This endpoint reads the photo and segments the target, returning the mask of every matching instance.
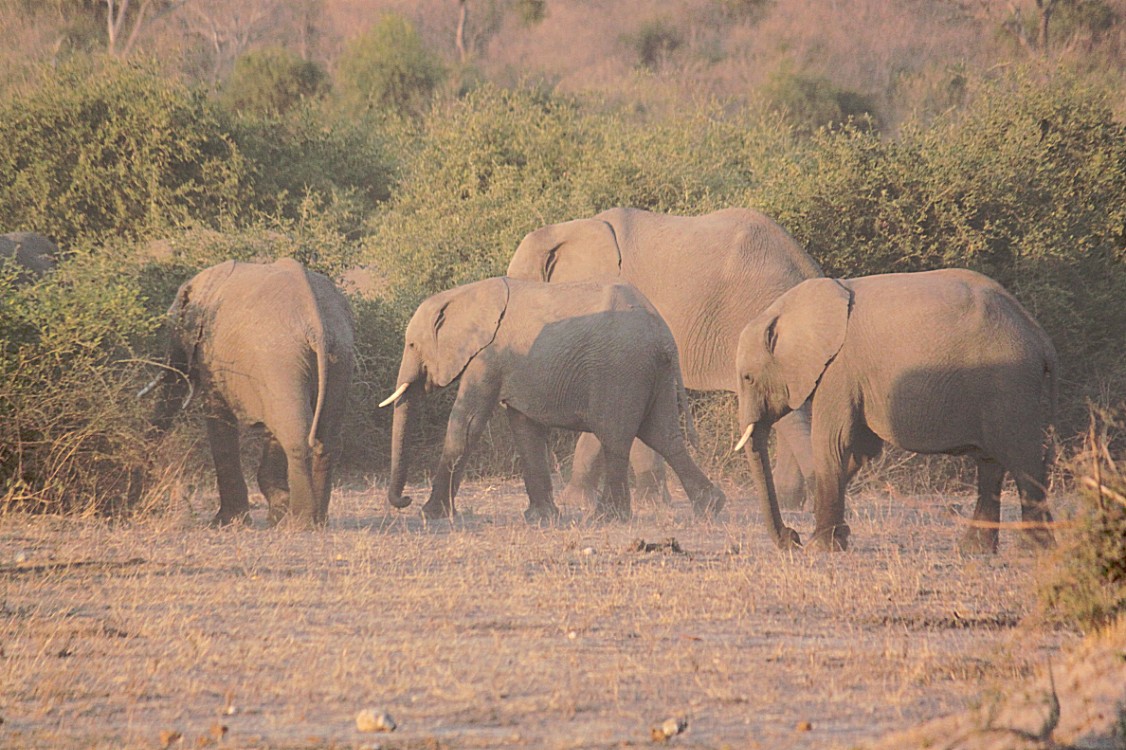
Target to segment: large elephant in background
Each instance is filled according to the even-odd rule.
[[[42,235],[31,232],[13,232],[0,235],[0,260],[13,260],[20,269],[16,283],[29,283],[54,269],[58,259],[58,248],[52,241]]]
[[[823,275],[820,268],[789,234],[767,216],[751,209],[731,208],[693,217],[659,214],[632,208],[613,208],[589,218],[545,226],[524,236],[508,267],[508,276],[552,282],[616,276],[636,286],[665,319],[679,348],[681,368],[687,389],[735,392],[734,360],[739,335],[746,323],[788,289],[802,281]],[[808,410],[803,409],[779,422],[776,478],[779,496],[786,507],[800,507],[804,499],[803,476],[811,477]],[[579,440],[567,492],[588,497],[595,491],[599,459],[598,442],[585,433]],[[632,456],[640,493],[656,492],[668,498],[660,458],[637,445]]]
[[[381,406],[395,403],[388,498],[393,507],[406,508],[412,500],[402,495],[410,460],[407,444],[422,395],[460,379],[430,497],[422,512],[431,519],[451,515],[465,462],[498,402],[505,408],[522,463],[525,486],[531,502],[524,516],[530,521],[551,520],[560,514],[553,500],[547,445],[549,428],[584,430],[597,435],[605,450],[606,478],[598,515],[625,519],[630,516],[628,461],[631,442],[637,437],[670,462],[699,514],[718,511],[726,501],[721,490],[708,480],[688,454],[680,423],[682,414],[690,420],[675,343],[665,323],[641,294],[627,283],[582,282],[551,284],[498,277],[468,284],[434,295],[421,303],[407,327],[397,389]]]
[[[267,265],[229,261],[204,270],[180,287],[168,312],[170,332],[166,371],[153,385],[162,385],[155,426],[166,431],[177,411],[197,392],[204,396],[208,436],[217,476],[220,504],[214,526],[249,520],[248,494],[240,463],[239,424],[263,425],[268,433],[257,476],[259,487],[269,503],[271,523],[279,522],[287,513],[300,525],[324,524],[331,492],[333,468],[341,449],[341,429],[352,374],[354,341],[352,312],[346,299],[329,279],[287,258]]]
[[[977,463],[978,493],[974,521],[960,543],[964,552],[996,551],[1000,514],[1000,493],[1006,470],[1012,474],[1020,494],[1023,520],[1030,523],[1026,533],[1038,545],[1052,544],[1051,515],[1045,500],[1047,431],[1055,409],[1058,368],[1056,351],[1047,335],[1012,295],[991,279],[969,270],[952,270],[880,275],[847,280],[819,279],[803,282],[780,297],[741,332],[737,356],[740,424],[746,428],[739,446],[745,444],[773,538],[783,548],[799,542],[796,532],[781,525],[765,447],[772,421],[807,402],[812,406],[812,447],[816,479],[814,540],[830,549],[846,549],[850,532],[844,518],[846,485],[865,462],[878,454],[884,441],[913,452],[969,455]]]

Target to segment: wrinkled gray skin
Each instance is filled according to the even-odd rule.
[[[341,449],[341,429],[352,372],[354,340],[352,313],[345,297],[325,276],[307,270],[290,258],[267,265],[229,261],[203,271],[181,286],[168,312],[171,336],[155,426],[166,431],[179,408],[195,393],[204,399],[208,435],[218,481],[220,507],[212,525],[249,521],[248,492],[239,461],[239,425],[263,425],[268,433],[256,480],[269,503],[271,524],[289,515],[294,523],[308,526],[326,522],[334,466]]]
[[[524,516],[531,522],[555,519],[559,513],[553,499],[547,444],[549,427],[593,432],[601,441],[606,453],[606,480],[598,515],[624,519],[629,518],[628,453],[636,436],[669,461],[699,513],[718,512],[726,499],[690,458],[680,426],[681,413],[689,417],[674,341],[665,324],[639,292],[628,284],[587,282],[548,284],[497,277],[469,284],[432,296],[419,306],[407,327],[398,383],[402,390],[394,409],[389,502],[398,509],[410,505],[411,499],[402,495],[410,459],[407,444],[423,394],[460,379],[431,493],[422,511],[431,518],[451,516],[464,464],[498,402],[505,407],[519,454],[530,504]]]
[[[1058,361],[1052,342],[1016,299],[994,281],[973,271],[953,269],[920,273],[879,275],[848,280],[818,279],[801,284],[780,297],[742,331],[736,361],[739,382],[739,421],[750,441],[746,449],[776,544],[785,548],[799,543],[797,533],[782,525],[765,450],[771,423],[811,399],[811,434],[816,483],[814,541],[829,549],[847,549],[849,529],[844,520],[846,487],[860,467],[880,452],[884,441],[909,451],[971,456],[977,464],[978,492],[974,521],[960,543],[967,553],[997,550],[1001,487],[1006,470],[1013,475],[1020,494],[1024,521],[1048,522],[1052,519],[1045,500],[1047,430],[1054,413]],[[1045,547],[1054,541],[1049,527],[1029,528],[1029,539]]]
[[[54,269],[57,261],[58,249],[54,243],[40,234],[29,232],[14,232],[0,235],[0,260],[14,260],[21,269],[17,277],[17,284],[29,283]]]
[[[739,335],[746,323],[785,291],[803,280],[823,275],[814,260],[776,223],[757,211],[735,207],[696,217],[663,215],[636,209],[614,208],[589,218],[545,226],[524,236],[509,265],[508,276],[550,282],[617,276],[637,287],[665,319],[680,351],[680,364],[687,389],[735,391],[732,368]],[[786,507],[800,507],[804,499],[803,474],[811,478],[808,409],[802,409],[778,423],[777,478],[780,498]],[[583,434],[577,444],[572,473],[566,493],[588,499],[594,494],[600,460],[597,440]],[[662,461],[644,446],[636,445],[631,456],[640,494],[657,494],[668,501]]]

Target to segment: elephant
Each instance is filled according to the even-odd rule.
[[[689,455],[680,422],[682,415],[691,423],[674,340],[663,320],[637,290],[627,283],[578,282],[555,284],[494,277],[447,290],[422,301],[408,323],[396,391],[380,405],[394,405],[389,503],[398,509],[410,506],[411,498],[402,495],[410,460],[406,442],[414,426],[421,396],[460,378],[430,496],[422,511],[429,519],[454,516],[454,502],[466,460],[498,402],[505,409],[522,464],[525,487],[530,501],[524,517],[530,522],[550,522],[560,515],[552,494],[547,445],[549,427],[588,431],[599,437],[606,455],[604,494],[596,513],[603,518],[628,519],[631,515],[628,473],[629,446],[636,436],[665,458],[682,482],[698,514],[719,512],[726,496],[703,473]]]
[[[27,284],[53,270],[57,264],[58,248],[52,241],[42,235],[31,232],[13,232],[0,235],[0,261],[8,259],[13,260],[19,269],[16,279],[16,284]]]
[[[284,258],[268,265],[230,261],[205,269],[180,287],[168,311],[170,332],[165,370],[146,390],[161,386],[154,426],[161,432],[168,430],[175,415],[197,392],[204,394],[207,431],[217,477],[220,507],[211,524],[249,523],[248,493],[240,462],[239,425],[262,425],[268,433],[257,474],[259,488],[268,501],[270,524],[276,524],[288,515],[294,523],[309,526],[326,523],[334,469],[342,448],[341,430],[353,369],[354,334],[352,313],[347,300],[326,276],[307,270],[294,259]]]
[[[736,359],[740,426],[745,429],[736,449],[745,447],[773,539],[782,548],[800,545],[799,535],[782,524],[765,449],[771,423],[806,402],[811,404],[811,442],[815,471],[814,540],[825,549],[847,549],[850,530],[844,519],[846,486],[863,464],[877,455],[885,442],[912,452],[971,456],[976,463],[978,495],[972,523],[959,543],[965,553],[997,550],[1001,488],[1006,471],[1014,476],[1030,541],[1045,547],[1054,543],[1046,499],[1048,430],[1054,416],[1058,375],[1057,355],[1049,337],[1019,302],[996,281],[968,269],[948,269],[923,272],[888,274],[841,280],[825,278],[806,281],[783,294],[741,331]]]
[[[636,286],[666,321],[679,348],[681,369],[687,389],[736,392],[732,369],[739,334],[747,322],[787,289],[806,279],[822,276],[820,267],[782,227],[760,212],[743,208],[730,208],[699,216],[664,215],[634,208],[613,208],[592,217],[543,226],[523,237],[506,270],[510,277],[553,282],[615,276]],[[802,409],[778,423],[778,490],[785,505],[799,508],[804,500],[803,475],[811,476],[808,410]],[[589,497],[594,493],[599,461],[598,443],[591,435],[582,435],[577,445],[567,494]],[[669,496],[660,459],[642,446],[635,445],[632,461],[640,494],[657,494],[667,502]]]

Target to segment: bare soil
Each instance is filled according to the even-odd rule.
[[[582,508],[565,507],[563,523],[545,529],[524,524],[525,497],[518,481],[470,483],[462,489],[457,520],[425,523],[415,509],[390,510],[379,487],[338,489],[325,531],[264,529],[265,508],[256,508],[254,528],[212,530],[205,527],[218,502],[212,491],[192,494],[161,515],[130,522],[8,514],[0,518],[0,747],[481,748],[608,748],[649,746],[652,728],[669,719],[687,719],[687,728],[667,743],[684,748],[848,748],[982,702],[981,695],[1020,683],[1080,640],[1077,634],[1030,624],[1037,568],[1051,559],[1023,549],[1016,532],[1002,531],[1002,549],[996,556],[962,557],[955,546],[973,498],[868,494],[850,499],[853,549],[844,554],[779,553],[768,540],[754,501],[729,485],[729,507],[717,522],[698,521],[678,491],[671,506],[639,505],[630,524],[588,524]],[[389,713],[398,725],[395,733],[360,733],[354,720],[365,709]],[[786,520],[808,536],[812,516],[795,511]],[[1005,518],[1016,520],[1016,498],[1004,497]]]

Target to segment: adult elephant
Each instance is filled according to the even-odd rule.
[[[54,269],[57,261],[58,249],[54,243],[44,236],[33,232],[13,232],[0,235],[0,261],[11,260],[17,265],[18,271],[16,281],[20,284],[29,283]]]
[[[497,404],[504,405],[522,462],[525,485],[530,501],[525,517],[531,521],[550,520],[560,514],[553,499],[546,443],[550,427],[585,430],[599,436],[606,454],[605,490],[598,511],[600,516],[629,518],[628,456],[631,442],[637,437],[670,462],[699,514],[718,511],[726,499],[689,457],[679,419],[687,413],[687,400],[679,370],[676,343],[664,322],[638,290],[625,283],[581,282],[550,284],[498,277],[460,286],[422,301],[407,327],[397,389],[381,406],[395,403],[389,500],[394,507],[405,508],[412,500],[402,495],[410,459],[407,443],[422,394],[460,380],[430,496],[422,511],[429,518],[450,516],[467,454],[472,450]]]
[[[617,276],[635,285],[651,302],[666,321],[679,348],[681,368],[686,388],[704,391],[736,391],[733,363],[739,335],[746,323],[788,289],[806,279],[822,276],[820,267],[784,229],[762,213],[744,208],[730,208],[695,217],[667,215],[631,208],[613,208],[589,218],[545,226],[524,236],[508,267],[508,276],[551,282]],[[777,487],[783,505],[798,508],[804,500],[803,475],[810,476],[809,425],[808,410],[800,410],[778,423]],[[599,445],[589,434],[580,436],[566,493],[588,498],[594,493],[599,463]],[[668,499],[661,459],[638,445],[632,455],[640,493],[657,493]]]
[[[196,393],[204,395],[207,430],[218,483],[220,507],[212,525],[249,521],[248,493],[240,462],[239,425],[263,425],[268,433],[257,476],[259,486],[270,505],[270,521],[275,524],[288,514],[300,525],[326,522],[334,466],[341,449],[341,429],[353,367],[354,338],[352,312],[345,297],[326,276],[309,271],[293,259],[281,259],[269,265],[229,261],[204,270],[180,287],[168,312],[170,331],[166,371],[151,386],[162,385],[155,426],[166,431],[177,411]]]
[[[1045,500],[1047,431],[1055,409],[1058,357],[1048,336],[1013,296],[991,279],[969,270],[952,269],[929,272],[879,275],[847,280],[819,279],[803,282],[780,297],[741,332],[737,356],[740,422],[745,428],[740,448],[750,440],[747,450],[774,538],[783,547],[799,541],[796,533],[781,524],[765,450],[771,422],[808,401],[812,407],[812,448],[816,478],[814,539],[829,549],[846,549],[850,532],[844,518],[846,485],[865,462],[878,454],[884,441],[913,452],[969,455],[977,462],[978,494],[973,523],[961,541],[963,551],[996,551],[1000,513],[1000,491],[1006,470],[1015,478],[1029,537],[1040,546],[1052,544],[1051,516]]]

